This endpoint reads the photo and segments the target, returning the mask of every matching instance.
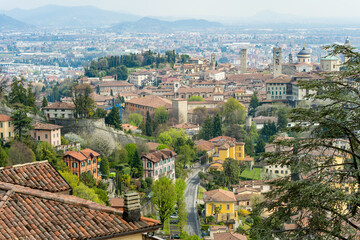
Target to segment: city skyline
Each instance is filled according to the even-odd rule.
[[[360,2],[356,1],[348,1],[348,4],[339,5],[337,1],[333,0],[319,0],[315,2],[310,0],[304,0],[299,6],[298,2],[294,3],[284,0],[278,0],[270,1],[260,0],[251,3],[246,1],[227,0],[223,0],[220,5],[218,1],[210,0],[199,0],[195,1],[185,0],[180,2],[176,1],[155,0],[153,1],[144,0],[124,1],[105,0],[100,2],[95,0],[76,0],[72,1],[66,0],[21,0],[17,1],[3,0],[1,10],[10,10],[15,8],[26,9],[31,9],[48,5],[75,6],[93,6],[101,9],[127,13],[143,16],[172,17],[175,18],[203,18],[221,20],[237,20],[252,17],[264,11],[269,11],[281,14],[290,14],[295,18],[299,17],[316,19],[323,18],[333,18],[331,19],[343,18],[347,19],[354,18],[358,18],[357,10],[360,6]],[[326,11],[320,11],[326,8]]]

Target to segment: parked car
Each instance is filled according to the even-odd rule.
[[[179,234],[175,234],[171,236],[171,239],[180,239],[180,238]]]

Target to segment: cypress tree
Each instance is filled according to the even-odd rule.
[[[48,102],[46,97],[44,95],[42,102],[42,108],[47,107],[48,106]]]
[[[117,107],[113,107],[110,112],[105,118],[105,123],[111,125],[112,125],[116,128],[120,128],[121,126],[121,121],[119,113],[119,109]]]
[[[208,140],[212,138],[213,136],[213,124],[209,116],[205,119],[205,120],[201,127],[199,134],[199,138],[201,139]]]
[[[213,130],[213,137],[217,137],[222,135],[222,124],[221,119],[219,114],[216,114],[215,119],[214,117]]]
[[[106,157],[105,157],[101,159],[100,166],[100,170],[103,176],[104,176],[103,178],[107,179],[109,175],[109,163]]]

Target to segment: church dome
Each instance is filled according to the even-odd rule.
[[[310,58],[311,56],[311,51],[305,48],[305,45],[303,48],[297,55],[298,58]]]

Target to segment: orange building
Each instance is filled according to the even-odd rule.
[[[163,106],[167,110],[169,111],[172,107],[172,103],[170,100],[162,98],[158,96],[152,95],[150,95],[145,97],[139,98],[135,98],[130,100],[126,102],[126,109],[125,111],[129,114],[134,113],[138,113],[142,115],[144,117],[146,117],[146,114],[148,110],[150,114],[154,114],[156,109]]]
[[[83,173],[86,172],[93,175],[96,180],[100,180],[102,175],[98,172],[99,168],[100,154],[88,148],[83,150],[77,151],[67,151],[64,156],[63,160],[66,164],[71,170],[71,171],[74,175],[79,176]]]

